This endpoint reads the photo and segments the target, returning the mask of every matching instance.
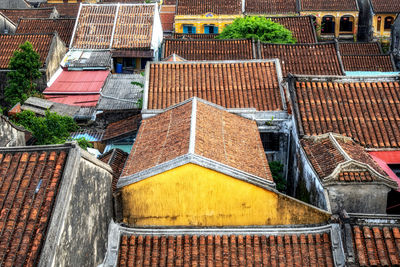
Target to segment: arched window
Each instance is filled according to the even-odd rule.
[[[392,25],[394,20],[393,17],[389,16],[385,18],[384,25],[384,30],[387,31],[391,29],[391,25]]]
[[[340,20],[340,32],[353,32],[354,19],[353,16],[351,16],[345,15],[347,16],[342,16]]]
[[[322,19],[321,29],[321,33],[324,34],[333,34],[335,31],[335,18],[332,16],[324,16]]]
[[[317,27],[317,20],[316,16],[311,15],[311,19],[313,24],[316,29]]]
[[[379,33],[381,30],[381,23],[382,19],[381,16],[378,16],[377,19],[377,29],[376,29]]]

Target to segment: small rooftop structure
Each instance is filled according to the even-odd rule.
[[[61,61],[61,65],[64,69],[73,70],[110,70],[112,67],[112,59],[110,51],[92,51],[74,50],[70,50],[65,56],[62,62]]]
[[[38,115],[44,116],[46,111],[48,110],[51,112],[56,112],[60,115],[72,117],[74,117],[77,112],[79,111],[79,107],[63,104],[50,101],[45,99],[34,97],[29,97],[21,106],[21,110],[23,111],[25,110],[29,110],[33,112]]]

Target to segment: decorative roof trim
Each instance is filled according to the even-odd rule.
[[[117,7],[116,9],[115,16],[114,20],[113,27],[111,35],[109,49],[112,49],[112,46],[115,32],[116,24],[118,18],[118,14],[120,6],[120,3],[117,3]]]
[[[70,42],[69,47],[72,48],[72,46],[75,36],[78,23],[78,22],[80,15],[82,7],[82,2],[79,7],[78,13],[76,19],[74,27],[73,34],[72,34]],[[72,50],[74,49],[69,49]]]
[[[329,134],[328,132],[328,137],[332,143],[336,148],[342,155],[347,161],[348,161],[352,160],[350,156],[347,153],[340,145],[337,141],[336,139],[337,135],[335,133],[335,137],[331,132]]]

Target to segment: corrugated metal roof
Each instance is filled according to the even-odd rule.
[[[400,185],[400,179],[392,170],[388,165],[389,164],[399,164],[400,162],[400,151],[379,151],[375,152],[369,152],[369,153],[372,157],[378,164],[388,175],[392,180],[396,181],[398,185],[398,190],[396,191],[399,191]]]

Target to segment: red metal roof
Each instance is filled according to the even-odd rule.
[[[84,94],[95,93],[93,94],[99,93],[110,71],[63,71],[51,86],[44,91],[44,94],[49,94],[53,93],[62,94],[73,94],[86,93]]]
[[[58,94],[55,94],[51,95],[45,95],[45,98],[54,102],[59,103],[77,106],[85,107],[89,107],[96,106],[100,96],[100,94],[96,94],[80,95],[76,94],[68,95]]]
[[[373,158],[385,171],[391,179],[392,179],[397,182],[397,183],[400,189],[400,179],[391,169],[388,165],[389,164],[400,164],[400,151],[377,151],[375,152],[369,152],[369,153]],[[399,189],[396,191],[400,191]]]

